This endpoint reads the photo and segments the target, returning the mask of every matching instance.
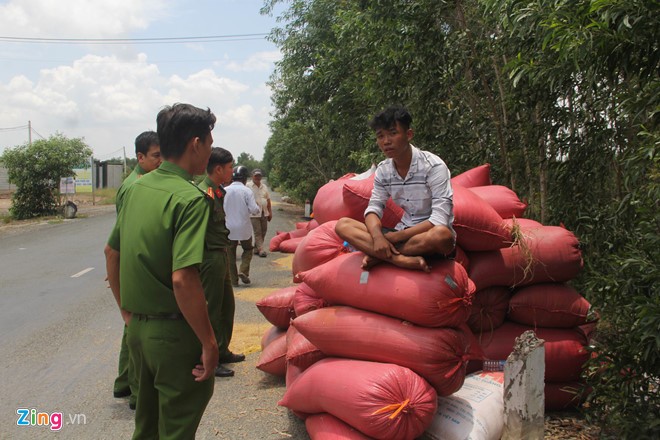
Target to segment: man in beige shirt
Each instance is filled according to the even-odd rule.
[[[253,191],[256,203],[260,208],[260,214],[251,217],[251,221],[253,229],[254,241],[254,254],[264,258],[267,255],[263,247],[268,225],[272,218],[271,200],[268,187],[262,181],[262,171],[259,169],[254,169],[252,175],[252,181],[247,183],[247,186]]]

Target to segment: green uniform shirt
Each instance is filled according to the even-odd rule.
[[[120,287],[122,308],[133,313],[150,314],[167,314],[180,312],[175,299],[172,284],[172,275],[174,271],[202,263],[204,254],[204,239],[210,214],[209,204],[204,193],[191,182],[192,176],[176,165],[165,160],[159,168],[145,175],[130,186],[123,199],[116,223],[108,241],[110,247],[120,252]]]
[[[117,212],[119,212],[123,198],[128,188],[136,181],[144,175],[147,174],[140,166],[138,163],[132,172],[124,180],[120,186],[116,194],[116,208]]]
[[[221,187],[216,186],[214,182],[207,176],[198,186],[203,191],[212,199],[212,208],[211,215],[206,235],[206,249],[211,251],[228,249],[230,245],[229,232],[225,222],[225,214],[223,202],[226,191]]]

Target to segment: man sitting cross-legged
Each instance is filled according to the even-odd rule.
[[[453,252],[455,244],[455,233],[453,229],[453,193],[450,182],[450,172],[442,159],[432,153],[420,150],[410,144],[413,134],[411,127],[412,117],[405,108],[393,105],[374,117],[370,124],[376,135],[377,144],[387,158],[376,169],[372,195],[365,213],[365,223],[349,218],[341,218],[336,225],[336,233],[356,249],[366,253],[361,266],[366,270],[383,261],[405,268],[427,271],[431,268],[425,258],[436,255],[445,256]],[[389,197],[404,210],[404,215],[393,230],[382,228],[381,219],[386,202]]]

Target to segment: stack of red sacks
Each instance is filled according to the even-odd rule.
[[[394,420],[409,413],[421,418],[409,404],[426,393],[420,389],[411,394],[410,384],[388,385],[408,394],[376,387],[388,397],[370,395],[374,401],[353,400],[344,390],[361,386],[374,387],[376,382],[392,376],[413,380],[399,369],[410,370],[439,395],[448,395],[460,388],[465,375],[470,341],[481,346],[487,359],[507,359],[516,337],[531,328],[546,342],[546,408],[553,409],[577,404],[574,391],[587,354],[583,347],[588,344],[587,301],[565,283],[576,276],[583,265],[576,238],[568,231],[522,218],[526,205],[508,188],[491,184],[488,164],[453,177],[455,228],[457,235],[457,261],[434,262],[430,275],[380,264],[368,272],[360,270],[361,253],[350,253],[333,230],[337,219],[347,216],[361,220],[373,186],[373,176],[354,180],[346,176],[321,188],[315,200],[315,219],[320,225],[311,229],[297,242],[292,267],[294,281],[299,284],[279,291],[258,303],[265,316],[277,308],[281,318],[264,337],[264,348],[259,366],[263,371],[286,376],[288,390],[281,403],[303,417],[320,413],[331,413],[307,418],[307,428],[332,425],[337,432],[357,432],[355,438],[406,438],[421,427],[408,425],[388,431],[379,416]],[[390,227],[399,221],[401,210],[390,202],[383,221]],[[365,371],[376,373],[375,364],[389,365],[398,370],[368,380]],[[379,406],[370,418],[358,408]],[[342,363],[320,361],[326,357],[350,359]],[[350,379],[358,371],[362,386]],[[466,319],[476,338],[462,325]],[[482,365],[472,362],[469,369],[478,370]],[[267,303],[279,303],[268,311]],[[376,425],[385,431],[369,430]]]
[[[579,274],[583,264],[578,240],[570,231],[558,226],[545,226],[533,220],[522,218],[525,206],[509,188],[490,184],[489,166],[485,165],[465,172],[452,180],[455,196],[455,209],[459,209],[463,202],[461,194],[466,189],[489,203],[501,217],[514,238],[514,244],[497,250],[485,250],[472,243],[460,243],[467,258],[467,271],[477,290],[473,302],[472,315],[467,323],[477,337],[487,359],[505,360],[512,350],[515,338],[527,330],[533,329],[538,337],[545,340],[546,376],[546,408],[551,410],[562,409],[579,404],[583,397],[576,394],[582,388],[580,378],[584,364],[589,357],[587,349],[595,323],[589,319],[590,303],[567,283]],[[471,363],[469,371],[481,369],[480,363]]]
[[[277,231],[274,237],[271,238],[269,245],[269,250],[272,252],[294,253],[300,243],[310,231],[319,226],[319,223],[314,219],[310,221],[296,223],[294,231]]]
[[[469,301],[473,289],[462,266],[452,261],[438,262],[430,274],[381,265],[366,273],[359,268],[363,254],[357,252],[342,255],[302,274],[304,283],[282,289],[259,301],[256,305],[274,326],[262,338],[263,349],[257,367],[271,374],[286,375],[287,391],[280,403],[304,418],[313,415],[329,415],[324,420],[338,429],[356,433],[351,438],[410,439],[418,437],[430,424],[436,411],[438,395],[447,396],[459,390],[465,378],[470,336],[458,327],[465,324],[470,312]],[[323,439],[327,430],[312,434],[315,424],[306,421],[313,439]]]
[[[434,262],[430,273],[408,270],[385,264],[379,265],[366,272],[361,269],[362,252],[347,253],[334,231],[334,220],[311,231],[299,246],[294,257],[294,265],[305,263],[306,270],[298,274],[299,285],[282,289],[256,303],[260,310],[274,326],[264,337],[264,348],[257,367],[272,374],[286,375],[287,391],[280,403],[304,418],[312,439],[325,439],[340,432],[350,438],[414,439],[431,424],[437,408],[437,397],[451,395],[461,387],[465,379],[470,337],[465,324],[470,314],[470,301],[474,289],[462,265],[450,260]],[[322,262],[311,268],[309,261]],[[307,257],[300,261],[299,253]]]

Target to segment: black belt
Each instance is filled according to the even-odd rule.
[[[145,314],[134,313],[131,315],[139,320],[180,320],[184,319],[183,314],[181,313],[159,314],[155,315]]]

